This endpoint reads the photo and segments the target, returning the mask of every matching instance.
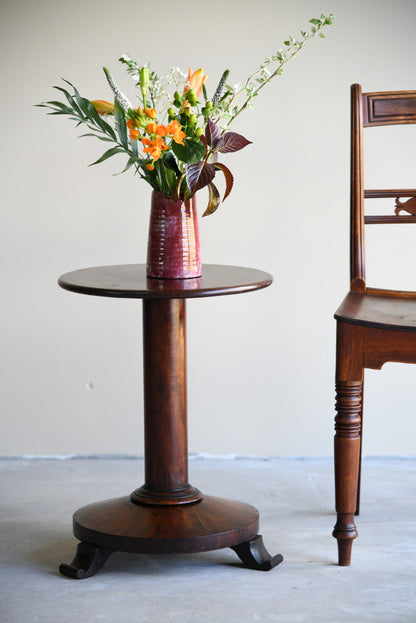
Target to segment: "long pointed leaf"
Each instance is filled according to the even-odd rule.
[[[114,141],[118,141],[116,135],[113,129],[102,117],[97,111],[91,101],[85,98],[82,98],[84,114],[97,126],[103,131],[108,134],[112,137]]]
[[[102,130],[111,136],[114,141],[117,141],[117,138],[112,127],[101,117],[93,105],[90,100],[81,96],[75,86],[70,81],[63,79],[73,90],[75,98],[69,94],[66,90],[60,87],[54,87],[63,92],[68,101],[71,105],[74,111],[76,111],[82,119],[86,120],[87,119],[96,125]]]
[[[51,107],[52,106],[67,111],[68,113],[69,114],[73,112],[72,109],[62,102],[56,101],[49,101],[44,104],[40,104],[36,106],[43,106],[47,105],[47,107]]]
[[[128,149],[127,127],[123,108],[122,108],[117,99],[114,99],[114,113],[117,133],[119,137],[121,143],[126,150]]]
[[[107,122],[100,118],[100,128],[109,135],[110,135],[113,140],[117,142],[117,138],[114,129]]]
[[[120,173],[119,173],[115,175],[120,175],[128,170],[132,165],[136,163],[138,159],[134,156],[130,156],[126,165]]]
[[[118,147],[113,147],[105,152],[99,159],[89,165],[90,166],[92,166],[101,163],[116,154],[125,151]]]
[[[223,164],[218,162],[214,164],[213,163],[214,168],[219,169],[223,172],[225,178],[226,184],[226,189],[223,197],[223,201],[225,200],[230,193],[233,187],[234,179],[234,178],[230,170]]]
[[[87,100],[81,96],[75,86],[71,84],[71,85],[73,89],[75,98],[77,103],[79,107],[84,113],[85,115],[88,111],[89,113],[86,103],[90,101],[88,100]]]
[[[130,139],[130,142],[131,150],[133,154],[133,156],[137,157],[138,155],[138,141],[133,139]]]
[[[83,117],[83,114],[74,99],[69,93],[67,90],[61,87],[57,86],[55,86],[56,89],[62,92],[65,96],[73,111],[74,111],[81,117]]]
[[[219,191],[213,183],[208,184],[209,194],[209,202],[207,207],[204,213],[203,212],[203,217],[210,215],[216,211],[221,202]]]
[[[94,137],[102,141],[109,142],[113,142],[113,139],[109,137],[105,136],[101,136],[92,132],[90,133],[86,133],[79,136],[79,138],[86,137]]]

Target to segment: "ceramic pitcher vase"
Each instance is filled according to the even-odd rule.
[[[201,277],[200,241],[195,196],[185,201],[174,198],[153,190],[152,194],[147,253],[147,276],[152,278],[167,279],[186,279]]]

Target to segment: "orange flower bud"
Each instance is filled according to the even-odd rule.
[[[137,140],[140,138],[140,134],[139,130],[135,129],[131,129],[129,133],[131,139],[136,140]]]
[[[114,104],[104,100],[93,100],[95,101],[91,101],[91,103],[99,114],[113,114],[114,112]]]
[[[192,88],[195,93],[196,98],[198,98],[202,92],[202,88],[208,76],[203,74],[203,69],[201,68],[192,73],[192,68],[188,68],[188,83],[184,90],[184,94],[185,93]]]
[[[144,111],[147,117],[154,119],[158,118],[157,117],[157,111],[153,108],[154,109],[145,108],[145,111]]]

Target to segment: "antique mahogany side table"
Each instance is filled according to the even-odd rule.
[[[142,299],[143,310],[144,416],[145,440],[145,483],[130,495],[88,505],[76,511],[73,517],[73,533],[80,541],[72,564],[61,564],[60,573],[79,579],[90,577],[100,570],[111,553],[117,551],[155,554],[200,552],[231,547],[248,568],[268,571],[284,560],[281,555],[272,556],[268,553],[258,532],[259,514],[256,508],[247,504],[204,495],[188,482],[186,359],[186,299],[242,293],[261,289],[271,284],[272,276],[256,269],[204,264],[202,278],[178,280],[146,278],[146,265],[122,265],[87,268],[67,273],[59,278],[58,284],[68,291],[97,296]]]

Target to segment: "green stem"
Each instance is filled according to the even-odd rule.
[[[317,26],[314,32],[306,34],[301,42],[295,42],[286,50],[286,53],[292,51],[292,53],[280,63],[278,67],[270,74],[268,78],[257,87],[250,95],[235,114],[231,118],[222,131],[223,135],[232,123],[249,105],[251,101],[260,91],[267,84],[276,76],[281,74],[284,66],[297,55],[304,46],[306,42],[316,36],[325,24],[323,23]],[[247,90],[250,83],[257,75],[263,73],[267,66],[271,65],[276,61],[271,61],[260,68],[247,78],[243,90]],[[228,106],[230,107],[237,96],[235,93]],[[292,49],[297,43],[295,51]],[[217,120],[217,124],[221,118],[221,117]]]

